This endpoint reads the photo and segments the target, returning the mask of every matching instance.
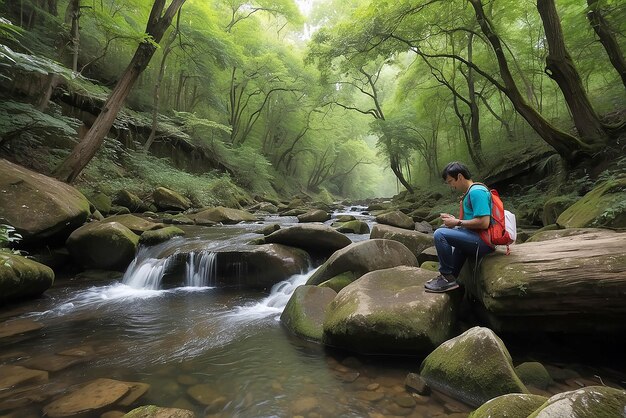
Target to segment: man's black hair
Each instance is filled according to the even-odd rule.
[[[444,181],[446,180],[448,175],[453,178],[458,180],[458,174],[462,174],[466,179],[471,179],[471,175],[468,168],[463,164],[459,162],[455,161],[449,163],[443,170],[441,174]]]

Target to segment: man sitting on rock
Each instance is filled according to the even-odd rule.
[[[439,260],[439,276],[429,281],[425,285],[426,291],[439,293],[449,291],[459,287],[456,280],[465,261],[470,256],[478,258],[495,250],[479,237],[479,231],[487,229],[490,223],[491,207],[490,192],[483,184],[474,184],[468,169],[464,164],[457,162],[450,162],[442,172],[442,177],[447,184],[455,190],[464,193],[462,199],[463,209],[461,219],[457,219],[452,215],[445,213],[439,214],[445,227],[438,228],[434,234],[434,240]]]

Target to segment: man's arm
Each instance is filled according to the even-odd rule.
[[[443,222],[446,227],[452,228],[456,226],[460,226],[468,229],[479,230],[483,230],[488,228],[490,223],[490,215],[482,216],[478,217],[468,220],[462,220],[458,219],[452,215],[446,214],[442,214],[441,218]]]

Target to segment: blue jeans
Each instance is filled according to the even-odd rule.
[[[434,232],[434,240],[439,260],[439,270],[441,274],[448,275],[452,274],[455,278],[458,277],[460,271],[464,263],[468,257],[476,257],[476,259],[494,251],[490,246],[483,242],[477,233],[469,229],[458,227],[453,228],[441,227]]]

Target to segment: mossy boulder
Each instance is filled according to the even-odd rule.
[[[386,212],[375,217],[377,223],[393,226],[400,228],[411,230],[415,230],[415,223],[411,217],[399,211]]]
[[[382,238],[397,241],[403,244],[417,257],[426,249],[434,245],[433,235],[430,235],[417,231],[399,228],[387,225],[382,225],[378,224],[373,226],[370,238]]]
[[[348,272],[353,272],[355,279],[371,271],[390,268],[400,266],[417,266],[417,260],[411,251],[402,244],[395,241],[383,239],[372,239],[351,244],[337,251],[308,279],[307,284],[316,285],[343,273]]]
[[[75,230],[67,240],[66,245],[74,259],[86,268],[92,268],[108,270],[119,270],[123,271],[134,258],[139,240],[139,237],[123,225],[117,222],[93,222]]]
[[[607,230],[601,230],[538,242],[529,242],[516,245],[507,257],[501,250],[483,258],[475,274],[461,274],[461,280],[469,291],[485,308],[485,316],[491,326],[500,331],[515,332],[578,332],[582,333],[619,332],[626,330],[626,306],[623,302],[623,296],[626,292],[626,249],[624,245],[626,235]]]
[[[610,180],[603,183],[598,186],[584,196],[574,204],[561,213],[557,220],[557,224],[567,228],[602,227],[617,229],[626,229],[626,176],[621,178]]]
[[[308,340],[321,341],[322,337],[323,328],[322,326],[328,306],[335,297],[337,293],[332,289],[328,287],[309,286],[305,285],[296,288],[280,317],[283,324],[296,335]]]
[[[49,243],[56,243],[65,241],[72,231],[84,223],[90,214],[90,204],[86,197],[73,187],[57,180],[27,169],[0,158],[0,223],[7,223],[13,226],[22,237],[24,244],[35,244],[40,246]]]
[[[340,223],[344,223],[356,220],[356,217],[352,215],[340,215],[336,217],[336,222]]]
[[[565,229],[559,228],[555,228],[553,229],[538,231],[525,241],[528,243],[533,242],[539,242],[580,235],[589,234],[601,233],[606,230],[598,228],[569,228]]]
[[[110,197],[102,192],[98,192],[89,198],[89,200],[94,206],[101,214],[106,215],[111,211],[112,205],[112,201]]]
[[[139,235],[145,232],[159,229],[164,227],[164,224],[156,223],[152,222],[131,214],[125,214],[121,215],[116,215],[105,218],[102,222],[107,223],[117,222],[123,225],[134,233]]]
[[[326,225],[312,224],[304,224],[280,229],[270,234],[265,237],[265,242],[272,243],[282,244],[304,249],[313,253],[328,255],[353,243],[349,238]]]
[[[356,279],[355,274],[349,271],[343,273],[323,282],[317,286],[323,287],[327,287],[332,289],[337,293]]]
[[[363,354],[413,354],[426,353],[450,337],[455,321],[455,308],[450,294],[437,294],[425,292],[424,285],[426,281],[435,277],[436,273],[413,267],[401,266],[367,273],[342,289],[330,304],[324,322],[323,343]]]
[[[13,301],[25,298],[34,297],[38,296],[52,286],[55,276],[53,270],[47,266],[37,262],[9,252],[0,251],[0,301]]]
[[[421,365],[420,374],[430,386],[470,405],[478,406],[495,397],[510,393],[529,393],[515,373],[510,355],[504,344],[496,334],[488,328],[474,327],[462,334],[443,343],[424,359]]]
[[[596,418],[623,417],[626,410],[626,391],[604,386],[589,386],[577,390],[560,393],[551,397],[541,406],[534,412],[527,417],[530,418],[548,418],[557,417],[580,418]]]
[[[436,261],[424,261],[420,266],[420,268],[433,271],[438,271],[439,269],[439,263]]]
[[[259,211],[268,213],[272,214],[276,214],[278,211],[278,207],[275,205],[269,202],[263,202],[261,203],[260,203],[257,209]]]
[[[159,187],[154,190],[152,194],[155,206],[161,211],[172,210],[184,211],[192,207],[192,202],[187,198],[179,193],[163,187]]]
[[[470,414],[468,418],[497,418],[501,417],[512,418],[526,418],[549,399],[545,397],[537,395],[512,393],[496,397],[486,402]]]
[[[547,200],[544,204],[542,214],[542,222],[544,226],[555,224],[559,216],[569,207],[576,202],[575,198],[571,196],[558,196]]]
[[[553,381],[550,375],[544,366],[538,362],[525,362],[515,367],[516,374],[525,385],[535,386],[533,387],[544,390],[553,383]]]
[[[189,410],[177,408],[168,408],[151,405],[147,405],[136,408],[122,416],[122,418],[196,418],[196,414]]]
[[[174,226],[170,226],[162,228],[155,230],[147,231],[141,234],[139,239],[139,243],[145,245],[155,245],[159,243],[167,241],[172,238],[185,235],[185,232],[179,228]]]
[[[438,257],[436,249],[436,247],[432,246],[423,250],[417,257],[418,264],[421,265],[426,262],[429,261],[438,263]]]
[[[113,204],[127,208],[131,213],[142,212],[148,210],[148,205],[145,204],[138,196],[127,190],[120,190],[115,196],[113,200]]]
[[[353,220],[342,223],[337,224],[332,226],[339,232],[343,233],[366,234],[370,233],[370,229],[366,222],[358,220]]]
[[[281,229],[280,225],[278,224],[269,224],[271,225],[267,225],[262,228],[258,230],[254,231],[254,233],[259,234],[266,236],[272,233]]]
[[[325,222],[331,218],[330,214],[324,210],[319,209],[315,209],[302,214],[297,216],[297,218],[300,223],[313,222]]]
[[[258,220],[254,215],[246,211],[218,206],[219,207],[210,208],[202,211],[194,215],[189,216],[197,223],[208,221],[226,224],[236,224],[242,222],[250,222]]]

